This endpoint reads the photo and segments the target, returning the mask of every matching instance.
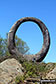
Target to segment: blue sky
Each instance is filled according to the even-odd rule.
[[[56,0],[0,0],[0,35],[4,38],[6,37],[6,33],[9,32],[9,31],[14,23],[21,18],[26,17],[35,17],[39,19],[44,22],[48,29],[50,34],[51,39],[51,43],[49,51],[44,60],[46,62],[56,62]],[[26,42],[30,48],[30,53],[33,54],[37,53],[42,47],[43,41],[43,37],[41,32],[39,28],[35,23],[31,22],[26,22],[22,24],[18,30],[16,34],[23,40],[26,41]]]

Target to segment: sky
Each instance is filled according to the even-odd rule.
[[[4,38],[6,38],[6,33],[8,33],[14,23],[18,20],[24,17],[35,17],[39,19],[45,24],[48,29],[50,34],[50,38],[51,42],[49,51],[48,52],[48,53],[43,61],[46,62],[56,62],[56,0],[0,0],[0,35]],[[35,23],[31,22],[26,22],[22,24],[21,24],[19,28],[16,33],[18,37],[22,39],[22,40],[26,42],[30,49],[29,52],[32,54],[34,54],[40,51],[42,47],[43,41],[43,36],[41,31],[39,27]]]

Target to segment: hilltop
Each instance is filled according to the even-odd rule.
[[[8,81],[6,82],[10,81],[8,82],[12,82],[10,83],[9,84],[21,84],[19,83],[24,82],[30,78],[35,78],[35,79],[39,77],[42,77],[42,79],[56,79],[56,63],[43,63],[45,62],[38,63],[30,61],[28,61],[24,59],[19,56],[20,57],[13,56],[9,56],[11,57],[7,56],[4,56],[6,57],[0,58],[0,73],[1,71],[0,75],[0,81],[2,81],[3,76],[5,78],[5,76],[7,76],[6,80]],[[2,72],[3,74],[5,69],[6,74],[7,75],[1,75]],[[20,74],[21,74],[23,75],[18,75],[18,70]],[[10,77],[11,79],[9,80],[8,77]],[[1,84],[5,84],[5,83],[0,83]],[[12,78],[14,80],[11,80]],[[10,71],[13,70],[15,71]],[[12,67],[14,66],[14,68]],[[8,72],[9,70],[9,74]],[[14,77],[15,75],[15,79]],[[5,81],[5,79],[3,80]],[[6,84],[7,84],[8,84],[7,82]],[[30,84],[29,82],[28,84]],[[13,64],[14,62],[14,65]],[[17,67],[17,70],[16,69]],[[17,72],[17,75],[16,73]],[[10,73],[10,76],[9,75]]]

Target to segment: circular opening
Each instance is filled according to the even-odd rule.
[[[19,47],[17,43],[17,40],[16,40],[16,46],[19,49],[19,51],[22,51],[22,54],[35,54],[38,53],[41,49],[43,44],[43,36],[41,31],[38,25],[35,23],[34,22],[31,22],[29,21],[29,22],[25,22],[21,24],[16,33],[16,34],[19,39],[18,39],[18,42],[19,42]],[[22,47],[22,44],[24,44],[23,42],[25,42],[25,45]],[[20,44],[20,41],[22,41],[22,43]],[[24,52],[24,50],[28,52]],[[22,49],[25,48],[25,49]],[[28,51],[27,51],[28,50]]]

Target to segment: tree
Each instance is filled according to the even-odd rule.
[[[6,35],[6,38],[4,40],[0,35],[0,56],[6,56],[6,55],[10,56],[10,54],[8,50],[7,40],[8,36],[8,32]],[[17,37],[17,34],[15,37],[15,42],[17,49],[18,47],[19,52],[23,53],[21,54],[26,54],[26,53],[29,49],[28,45],[25,43],[27,42],[25,42],[21,39]]]
[[[0,35],[0,56],[4,55],[3,54],[3,39]]]
[[[7,39],[8,38],[4,39],[0,36],[0,58],[1,56],[10,55],[8,51],[7,44]]]
[[[25,43],[27,42],[25,42],[21,39],[16,36],[15,37],[15,41],[17,49],[18,47],[19,52],[23,53],[21,54],[26,54],[26,53],[29,49],[28,45]]]

